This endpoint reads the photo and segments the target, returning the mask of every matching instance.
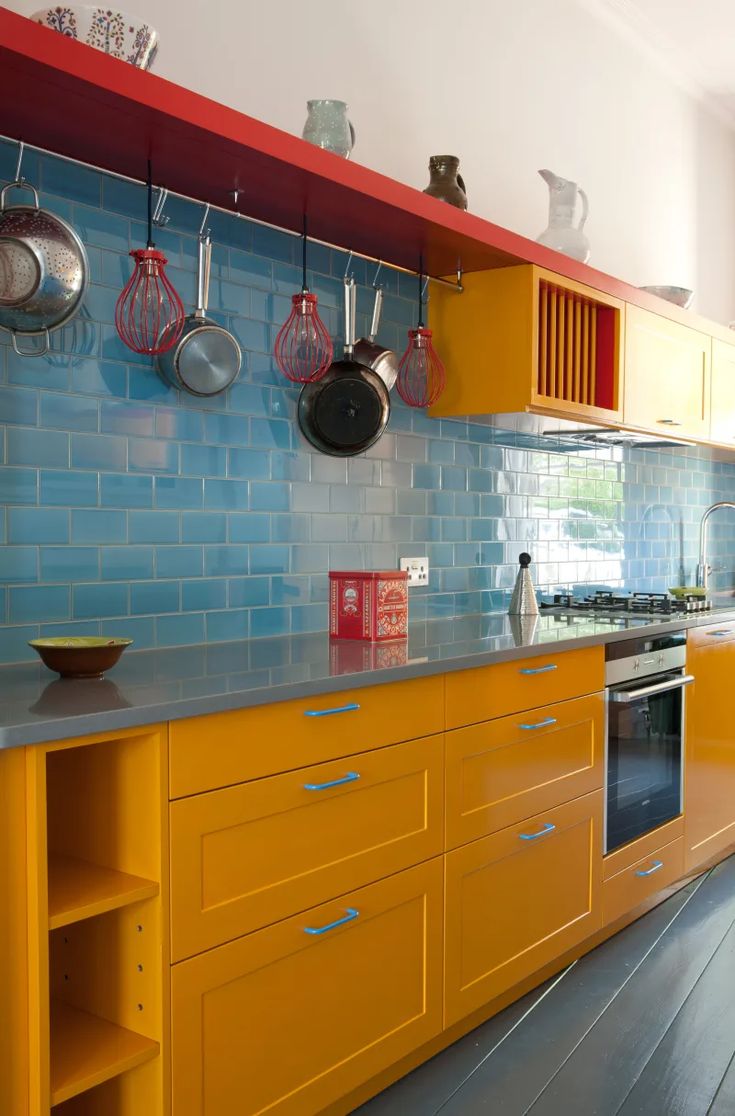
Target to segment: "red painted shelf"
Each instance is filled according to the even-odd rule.
[[[156,183],[197,199],[234,210],[231,190],[240,189],[239,212],[298,232],[306,209],[311,235],[414,270],[422,254],[428,271],[435,275],[454,274],[459,261],[466,272],[529,262],[692,325],[695,317],[614,278],[469,213],[465,213],[354,162],[343,160],[287,133],[224,106],[151,73],[144,72],[0,7],[0,134],[142,180],[150,154]]]

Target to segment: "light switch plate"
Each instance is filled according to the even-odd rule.
[[[408,573],[407,587],[427,586],[429,581],[429,566],[428,557],[409,557],[400,559],[400,569]]]

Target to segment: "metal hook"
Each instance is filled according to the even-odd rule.
[[[19,141],[18,156],[16,165],[14,182],[23,182],[24,180],[21,175],[21,170],[25,147],[24,141]]]
[[[239,197],[242,192],[239,188],[236,188],[228,193],[232,196],[234,201],[235,209],[235,215],[239,217],[241,216],[238,210]]]
[[[209,236],[210,229],[205,229],[210,211],[210,204],[206,204],[198,235],[200,239]]]
[[[376,289],[378,289],[378,279],[380,275],[383,265],[382,260],[377,260],[377,269],[373,281],[372,286]]]
[[[168,224],[171,218],[163,215],[163,211],[169,192],[167,188],[159,187],[159,192],[154,211],[151,219],[154,225],[159,228],[165,228]]]
[[[353,253],[350,249],[345,267],[344,280],[346,282],[352,278],[351,271],[350,271],[353,258]]]

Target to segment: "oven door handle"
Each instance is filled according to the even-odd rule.
[[[642,698],[674,690],[695,682],[694,676],[685,674],[669,680],[632,690],[614,690],[609,693],[610,700],[614,702],[629,703]]]

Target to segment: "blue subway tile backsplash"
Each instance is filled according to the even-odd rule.
[[[0,333],[0,663],[28,660],[27,640],[42,634],[102,632],[129,637],[141,648],[326,629],[328,568],[394,568],[401,556],[427,554],[431,567],[429,587],[411,593],[411,616],[418,619],[506,607],[519,551],[531,550],[535,581],[547,591],[589,584],[657,591],[693,579],[699,518],[707,504],[735,493],[735,463],[714,460],[706,449],[573,448],[568,444],[469,421],[437,420],[405,407],[394,393],[389,431],[368,453],[349,459],[321,456],[302,438],[295,419],[298,391],[279,375],[271,355],[274,337],[300,284],[298,239],[226,214],[209,214],[214,243],[210,305],[213,318],[231,330],[243,346],[242,376],[227,394],[207,399],[184,395],[162,380],[152,360],[126,350],[114,331],[114,303],[130,273],[129,250],[144,242],[144,189],[66,162],[28,152],[24,170],[38,181],[45,204],[71,221],[87,244],[92,282],[81,315],[52,336],[51,353],[35,359],[18,357]],[[194,294],[199,206],[170,197],[168,227],[155,235],[170,261],[169,274],[189,307]],[[311,245],[309,281],[339,349],[344,253]],[[382,268],[386,294],[380,341],[401,349],[415,313],[415,278]],[[712,524],[711,541],[720,586],[731,586],[735,547],[735,514],[725,513]],[[359,289],[357,333],[368,332],[374,266],[352,261]],[[0,144],[0,176],[11,175],[16,156],[11,144]]]

